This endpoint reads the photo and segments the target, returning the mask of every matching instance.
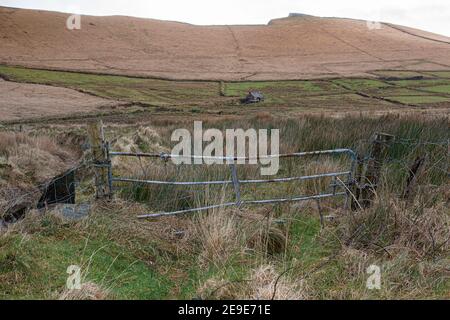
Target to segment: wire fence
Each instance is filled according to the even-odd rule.
[[[431,178],[438,176],[439,180],[450,177],[450,139],[446,140],[424,141],[411,139],[399,138],[396,137],[392,142],[385,159],[384,160],[384,164],[387,168],[391,167],[395,167],[404,174],[409,173],[411,165],[418,156],[423,156],[427,155],[429,157],[427,167],[427,171]],[[358,154],[365,154],[366,156],[358,159],[358,162],[368,163],[366,162],[372,159],[368,156],[372,140],[363,139],[365,140],[359,140],[356,145],[359,146]]]
[[[373,140],[360,140],[354,145],[359,155],[365,155],[358,157],[358,163],[357,167],[367,168],[367,164],[371,163],[375,166],[380,167],[378,186],[373,186],[370,181],[364,178],[366,173],[364,170],[356,174],[356,180],[357,190],[366,189],[375,189],[378,187],[378,195],[383,191],[385,195],[392,194],[411,202],[420,190],[427,193],[435,193],[436,198],[444,196],[449,185],[450,171],[449,173],[450,153],[449,140],[435,140],[430,141],[409,139],[405,139],[397,137],[390,142],[385,155],[381,163],[372,157],[371,150],[373,147]]]
[[[136,178],[132,177],[112,176],[111,181],[115,187],[120,187],[123,183],[143,185],[194,187],[199,186],[232,186],[233,199],[226,202],[223,196],[218,203],[209,203],[203,206],[191,206],[185,209],[145,214],[138,216],[138,218],[151,218],[183,214],[225,207],[237,206],[274,204],[281,203],[296,202],[310,200],[318,200],[327,198],[343,196],[346,200],[345,203],[348,204],[349,194],[349,189],[353,181],[353,173],[357,158],[355,152],[350,149],[334,149],[332,150],[325,150],[274,155],[253,158],[249,157],[227,157],[183,156],[168,154],[158,154],[142,153],[120,152],[108,151],[109,157],[126,157],[138,159],[146,158],[160,160],[166,163],[169,159],[180,158],[221,160],[229,165],[229,179],[216,180],[206,179],[202,180],[198,175],[192,174],[186,176],[192,180],[186,181],[173,181],[174,175],[170,176],[166,176],[166,180]],[[237,162],[240,161],[248,162],[252,160],[258,160],[272,158],[284,159],[289,158],[321,157],[326,156],[343,156],[348,157],[345,171],[324,171],[314,174],[282,177],[278,178],[264,179],[251,179],[241,178],[244,174],[239,174]],[[242,196],[242,188],[246,185],[281,184],[293,182],[305,182],[319,179],[330,178],[331,182],[328,186],[331,191],[300,195],[295,195],[283,194],[281,197],[275,198],[250,199]],[[166,192],[170,199],[173,196]],[[146,177],[148,173],[143,170]],[[159,192],[154,189],[153,192]]]
[[[91,163],[88,161],[83,161],[76,166],[69,169],[62,174],[51,179],[43,183],[29,187],[26,192],[16,187],[2,188],[0,196],[0,221],[7,222],[14,222],[20,219],[27,209],[43,209],[59,203],[76,203],[76,195],[87,192],[94,187],[90,185],[82,186],[88,179],[91,175],[90,170]]]

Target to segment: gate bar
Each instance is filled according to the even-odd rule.
[[[316,199],[320,199],[344,195],[347,195],[346,191],[334,194],[323,194],[311,196],[307,196],[292,198],[269,199],[267,200],[255,200],[241,201],[239,205],[266,204],[279,203],[291,202],[311,200]],[[216,208],[234,206],[238,205],[235,201],[226,203],[191,209],[182,210],[171,212],[165,212],[150,214],[140,215],[136,217],[142,219],[147,218],[154,218],[166,216],[171,216],[175,215],[207,210]]]
[[[114,182],[137,183],[146,184],[171,185],[208,185],[227,184],[231,184],[235,183],[231,180],[219,181],[208,181],[188,182],[166,181],[140,180],[138,179],[126,178],[112,178],[113,183]],[[268,183],[287,182],[299,180],[308,180],[327,177],[332,177],[343,176],[347,175],[351,173],[349,170],[345,172],[327,173],[315,175],[294,177],[282,178],[269,179],[265,180],[264,179],[258,180],[239,180],[239,184],[251,184]]]
[[[328,154],[334,154],[347,153],[353,158],[351,159],[356,159],[356,155],[354,151],[350,149],[334,149],[330,150],[326,150],[306,152],[291,153],[287,154],[269,155],[259,156],[255,158],[247,157],[231,157],[225,156],[221,157],[215,156],[202,156],[190,155],[186,156],[182,155],[176,155],[163,153],[159,154],[149,153],[143,153],[121,152],[110,152],[110,156],[133,157],[139,157],[160,158],[165,159],[178,158],[182,158],[218,160],[255,160],[263,158],[284,158],[295,157],[310,156]]]

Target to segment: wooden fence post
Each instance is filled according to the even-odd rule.
[[[407,180],[406,186],[403,194],[403,198],[409,201],[413,200],[414,197],[416,193],[416,187],[418,178],[421,176],[424,170],[429,156],[426,154],[427,155],[421,157],[417,157],[412,165],[409,170],[410,175],[409,176]]]
[[[450,179],[450,139],[447,139],[447,158],[446,167],[447,175]]]
[[[361,194],[361,199],[360,203],[363,208],[369,207],[375,194],[377,188],[379,183],[380,177],[381,169],[389,147],[395,136],[383,133],[376,133],[372,144],[372,148],[370,156],[368,162],[366,172],[365,180],[362,187]]]
[[[92,155],[93,167],[96,191],[96,196],[99,200],[99,198],[111,197],[111,194],[109,178],[109,166],[110,166],[106,148],[103,129],[103,125],[102,121],[95,122],[89,123],[87,128],[90,144]]]
[[[351,197],[351,208],[353,211],[358,210],[360,206],[358,203],[360,197],[361,191],[361,186],[363,178],[364,163],[364,159],[359,155],[357,157],[357,165],[355,174],[355,178],[354,185],[352,189],[353,196],[352,194]]]
[[[219,87],[220,96],[226,96],[226,91],[225,84],[222,80],[221,82],[220,80]]]

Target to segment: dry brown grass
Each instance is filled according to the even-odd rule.
[[[233,257],[242,255],[251,252],[261,257],[283,253],[286,245],[286,237],[283,231],[279,227],[274,224],[272,215],[270,211],[264,209],[257,211],[234,209],[221,209],[215,210],[208,214],[200,215],[194,222],[196,236],[201,247],[200,262],[204,265],[213,264],[219,267],[228,264]]]
[[[352,247],[359,249],[371,250],[385,253],[391,256],[401,253],[408,252],[418,259],[425,259],[448,254],[450,247],[450,218],[448,214],[448,203],[442,202],[426,206],[424,200],[418,200],[411,206],[398,199],[386,196],[378,200],[372,208],[346,217],[342,222],[341,228],[345,230],[345,242]]]
[[[209,300],[213,299],[218,300],[230,300],[237,299],[238,293],[236,283],[232,283],[226,280],[214,277],[209,279],[208,279],[202,284],[198,287],[197,292],[198,297],[205,300]]]
[[[268,300],[272,299],[277,300],[303,300],[307,298],[304,281],[301,281],[297,283],[291,281],[285,277],[280,277],[280,274],[275,269],[274,265],[264,265],[252,271],[251,280],[248,285],[249,292],[243,298],[254,300]]]
[[[25,133],[9,132],[0,132],[0,153],[7,156],[15,155],[17,151],[21,146],[25,145],[31,148],[36,148],[45,151],[50,154],[57,156],[63,160],[66,160],[70,158],[70,154],[65,150],[59,146],[57,144],[54,140],[47,136],[35,136],[37,137],[30,136]]]
[[[145,152],[154,153],[169,152],[169,149],[163,145],[163,140],[159,134],[154,128],[146,126],[142,126],[130,134],[120,137],[112,146],[113,151],[126,152]],[[142,162],[137,163],[135,159],[116,157],[112,159],[112,163],[116,170],[129,172],[143,169],[141,168]],[[144,166],[154,166],[155,162],[146,162]]]
[[[365,274],[368,263],[371,257],[368,253],[362,250],[358,250],[350,247],[343,247],[341,251],[341,257],[346,261],[345,268],[345,272],[351,277],[357,277],[361,276]]]
[[[168,150],[162,144],[162,140],[160,135],[154,128],[146,126],[140,126],[136,131],[129,135],[120,137],[114,144],[113,146],[117,151],[128,152],[135,152],[144,151],[140,149],[143,145],[150,152],[160,152],[163,150]]]
[[[261,112],[256,113],[253,120],[262,123],[268,123],[273,122],[274,118],[274,116],[269,112],[265,111],[261,111]]]
[[[280,275],[272,264],[266,264],[250,270],[250,274],[248,279],[240,281],[228,282],[222,279],[210,278],[198,288],[197,292],[200,297],[204,299],[216,299],[220,300],[231,299],[260,300],[303,300],[308,299],[306,284],[305,280],[293,281],[288,277]]]
[[[201,215],[196,224],[196,232],[201,249],[201,252],[199,258],[202,265],[206,266],[210,264],[213,264],[219,267],[228,263],[235,254],[242,254],[245,247],[246,234],[242,232],[235,212],[231,210],[215,210],[209,214]]]
[[[92,282],[82,283],[80,289],[67,289],[62,292],[59,297],[59,300],[107,300],[108,298],[109,292],[98,285]]]
[[[93,208],[90,219],[85,221],[81,222],[79,228],[86,230],[93,230],[106,234],[115,242],[128,247],[131,252],[137,257],[149,265],[153,265],[156,253],[163,253],[176,256],[193,254],[193,242],[196,236],[195,231],[191,219],[185,219],[181,217],[168,217],[156,219],[138,219],[137,216],[148,212],[149,209],[144,205],[134,202],[115,199],[114,201],[108,202],[97,202]]]
[[[21,176],[24,178],[37,182],[43,182],[44,180],[52,177],[64,170],[74,162],[74,155],[66,148],[59,146],[55,141],[50,138],[45,136],[33,137],[24,133],[4,132],[0,132],[0,155],[6,159],[6,164],[0,177],[4,177],[4,174],[10,173],[16,177]]]
[[[321,159],[317,161],[312,161],[308,162],[305,166],[304,173],[306,175],[316,175],[325,173],[340,172],[345,171],[349,169],[348,163],[346,168],[340,163],[329,158],[326,159]],[[329,187],[333,182],[333,178],[329,177],[324,177],[324,178],[308,180],[303,183],[301,187],[303,194],[316,194],[325,193],[330,191]],[[340,178],[343,179],[342,175]]]
[[[430,64],[433,69],[449,69],[448,44],[420,38],[427,37],[449,42],[449,38],[417,30],[405,29],[418,36],[414,37],[394,28],[384,27],[380,30],[368,30],[365,21],[345,19],[314,17],[301,18],[297,17],[272,20],[269,25],[235,26],[200,26],[171,22],[120,16],[105,17],[83,16],[84,27],[77,35],[77,44],[75,48],[65,29],[59,26],[68,17],[62,13],[17,9],[1,8],[2,15],[10,18],[0,21],[2,44],[0,59],[14,65],[26,65],[43,68],[57,68],[61,70],[84,70],[175,79],[248,80],[307,78],[333,76],[337,74],[359,76],[366,72],[391,68],[428,70]],[[70,60],[66,57],[77,57],[77,61]],[[380,58],[368,60],[368,55]],[[349,45],[356,49],[349,52]],[[342,40],[336,42],[336,35]],[[408,55],[403,54],[408,49]]]
[[[287,243],[287,237],[286,230],[284,230],[274,223],[274,214],[269,207],[256,209],[254,208],[239,212],[239,217],[241,221],[242,228],[246,233],[246,241],[247,247],[259,255],[266,257],[268,255],[274,255],[284,253]]]
[[[40,233],[45,229],[42,222],[44,218],[50,225],[50,223],[56,226],[63,224],[63,218],[55,214],[51,211],[49,211],[45,214],[36,210],[30,210],[22,219],[13,224],[9,225],[7,229],[5,229],[5,233],[18,234],[26,236]]]
[[[27,205],[35,202],[41,195],[36,186],[43,183],[66,170],[75,164],[76,155],[69,149],[59,145],[52,139],[46,136],[31,136],[25,133],[5,132],[0,132],[0,174],[0,214],[8,210],[9,207],[19,206],[23,203]]]

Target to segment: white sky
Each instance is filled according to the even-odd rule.
[[[450,36],[450,0],[304,0],[0,0],[0,5],[14,7],[39,9],[93,15],[124,15],[178,21],[201,25],[216,24],[266,24],[270,19],[287,16],[291,12],[295,12],[321,16],[343,17],[395,23]]]

